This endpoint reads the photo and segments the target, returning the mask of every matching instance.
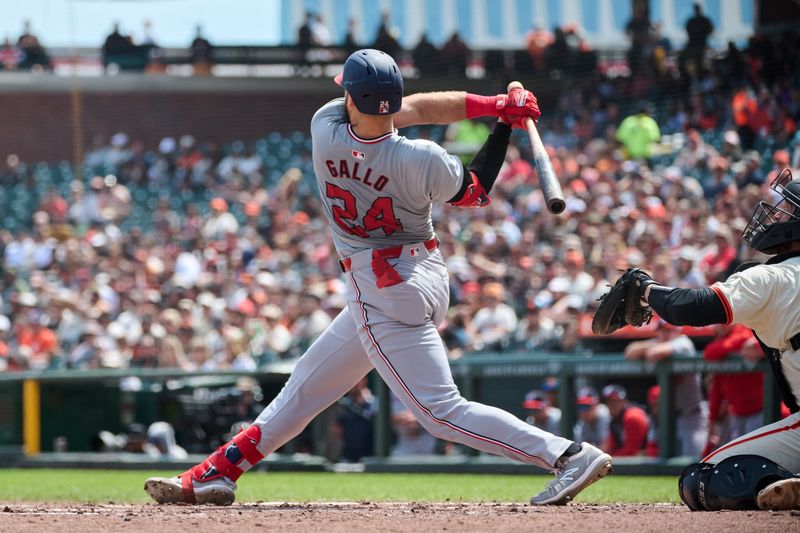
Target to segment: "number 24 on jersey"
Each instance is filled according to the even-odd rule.
[[[402,225],[394,214],[392,198],[387,196],[377,197],[363,217],[361,225],[347,223],[351,221],[357,221],[358,217],[355,196],[349,191],[326,181],[326,197],[330,199],[342,200],[343,205],[332,205],[332,212],[335,223],[349,234],[364,238],[369,238],[368,232],[380,229],[388,236],[398,230],[402,230]]]

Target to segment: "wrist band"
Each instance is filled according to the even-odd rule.
[[[468,119],[487,116],[492,116],[496,117],[500,115],[499,111],[502,109],[501,99],[496,96],[485,96],[468,93],[465,99],[466,117]]]

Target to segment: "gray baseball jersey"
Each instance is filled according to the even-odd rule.
[[[346,275],[348,307],[331,323],[298,362],[284,389],[254,422],[263,432],[259,449],[266,455],[298,433],[314,416],[347,391],[373,366],[394,394],[432,436],[550,469],[572,442],[528,425],[506,411],[463,399],[452,378],[447,353],[437,328],[445,316],[449,301],[447,266],[435,244],[430,216],[432,203],[449,201],[461,189],[463,168],[461,162],[431,142],[407,140],[393,132],[372,140],[358,138],[347,123],[343,98],[324,105],[312,118],[313,159],[321,194]]]
[[[343,257],[367,248],[379,248],[425,241],[433,236],[431,213],[432,203],[448,202],[461,188],[463,168],[461,161],[434,143],[426,140],[411,140],[392,132],[375,139],[359,139],[346,119],[344,98],[338,98],[321,107],[312,118],[313,161],[316,177],[336,248]]]
[[[800,400],[800,350],[792,350],[789,339],[800,331],[800,257],[794,257],[779,263],[755,266],[732,275],[724,282],[716,283],[711,287],[723,302],[729,322],[740,323],[752,328],[765,343],[781,352],[781,367],[796,399]],[[784,419],[751,432],[723,446],[705,458],[705,461],[716,463],[728,457],[744,454],[754,454],[766,457],[795,473],[800,473],[800,413],[795,413]]]

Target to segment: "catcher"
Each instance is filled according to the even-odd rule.
[[[741,237],[751,248],[772,256],[765,264],[751,262],[744,264],[725,281],[700,290],[665,287],[639,269],[628,269],[602,299],[591,326],[596,334],[608,334],[627,324],[638,327],[648,321],[654,312],[671,324],[699,326],[736,323],[746,325],[754,330],[768,361],[784,402],[793,414],[784,419],[756,430],[722,446],[698,463],[685,468],[678,482],[682,501],[693,510],[748,509],[800,509],[800,382],[800,179],[793,179],[790,171],[785,168],[769,186],[778,195],[776,204],[760,201]]]

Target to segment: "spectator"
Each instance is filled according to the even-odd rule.
[[[545,66],[545,52],[549,46],[553,43],[554,38],[552,33],[546,29],[543,19],[537,19],[534,23],[531,30],[525,35],[526,48],[531,59],[534,72],[544,70]]]
[[[735,182],[728,172],[729,166],[728,160],[721,156],[713,157],[710,163],[711,175],[703,184],[704,195],[707,200],[712,201],[723,193],[728,187]]]
[[[392,57],[397,57],[401,47],[398,40],[399,33],[397,29],[391,26],[390,15],[389,11],[383,11],[381,18],[381,22],[377,30],[375,39],[372,48],[380,50]]]
[[[473,347],[478,350],[492,351],[504,349],[509,343],[512,332],[516,329],[518,321],[516,314],[510,306],[504,302],[505,298],[505,290],[502,284],[495,282],[490,282],[483,286],[482,295],[482,307],[474,316],[472,323],[475,333],[473,339]]]
[[[69,368],[75,368],[84,369],[101,367],[105,354],[104,350],[108,347],[107,343],[102,342],[101,337],[105,334],[97,322],[91,321],[85,324],[78,343],[73,349],[69,355],[66,363]]]
[[[704,456],[719,446],[761,427],[763,423],[763,372],[729,374],[723,373],[712,374],[709,392],[709,437]],[[703,356],[708,361],[720,361],[732,356],[748,352],[754,357],[760,350],[751,329],[741,325],[716,325],[715,330],[715,338],[704,347]]]
[[[454,32],[448,41],[445,42],[440,51],[441,63],[446,66],[446,71],[454,76],[461,77],[466,77],[466,70],[469,60],[471,51],[468,46],[461,38],[458,32]]]
[[[6,36],[3,43],[2,48],[0,48],[0,64],[4,70],[15,70],[22,59],[22,53],[20,49],[12,43],[8,36]]]
[[[578,418],[573,431],[576,442],[587,442],[595,446],[603,448],[608,440],[611,421],[611,417],[608,408],[605,404],[599,402],[597,391],[590,387],[584,387],[579,390],[576,401]]]
[[[54,357],[59,353],[59,348],[57,338],[53,331],[48,328],[50,320],[48,316],[36,311],[37,299],[33,293],[22,293],[19,298],[18,303],[20,310],[15,325],[15,344],[21,349],[25,347],[28,351],[28,365],[31,369],[44,370],[52,365]]]
[[[0,314],[0,372],[7,371],[14,371],[17,369],[9,368],[10,364],[9,349],[8,343],[9,339],[8,337],[11,329],[11,322],[8,317]]]
[[[611,384],[603,388],[602,395],[611,416],[608,439],[602,449],[613,456],[635,456],[644,453],[647,442],[647,436],[650,423],[644,410],[628,402],[626,390],[619,385]]]
[[[114,21],[112,32],[106,38],[103,47],[103,64],[106,66],[115,61],[121,56],[127,56],[133,53],[134,47],[131,37],[120,34],[119,23]]]
[[[212,61],[212,57],[213,47],[204,35],[203,30],[201,25],[197,25],[194,38],[190,45],[192,60],[196,70],[200,65],[209,65]]]
[[[271,304],[267,304],[261,308],[260,315],[264,318],[265,322],[266,340],[265,351],[276,357],[286,354],[291,346],[292,340],[291,334],[285,324],[281,322],[283,315],[282,311],[277,305]]]
[[[348,18],[347,31],[345,34],[342,45],[345,51],[348,56],[354,52],[362,48],[359,44],[356,38],[356,34],[357,22],[355,18]]]
[[[698,288],[707,286],[705,277],[697,265],[699,253],[692,247],[684,244],[680,249],[677,261],[676,272],[676,286],[691,288]]]
[[[17,42],[17,47],[22,55],[21,59],[18,65],[18,69],[29,69],[37,67],[41,69],[50,69],[50,60],[44,48],[36,36],[31,33],[30,22],[27,18],[24,22],[23,31]]]
[[[687,20],[685,27],[688,38],[686,46],[683,52],[684,70],[689,70],[695,72],[699,72],[703,66],[704,58],[707,47],[708,37],[713,33],[714,29],[712,21],[703,14],[702,8],[699,2],[694,2],[694,15]]]
[[[332,45],[332,38],[321,14],[319,13],[312,16],[311,24],[312,42],[314,46],[324,47]]]
[[[213,216],[207,221],[203,227],[203,235],[206,239],[213,240],[223,240],[226,236],[234,234],[239,230],[239,223],[233,215],[228,212],[228,204],[224,199],[218,197],[211,200],[211,207],[213,211]]]
[[[424,31],[420,37],[420,39],[412,51],[412,57],[414,62],[414,66],[419,70],[421,75],[435,75],[441,67],[439,59],[439,51],[429,40],[427,35]]]
[[[700,269],[706,273],[706,285],[710,285],[727,277],[727,273],[732,263],[736,257],[737,252],[736,248],[732,245],[733,236],[731,230],[726,226],[720,225],[713,231],[714,239],[714,248],[704,256],[700,263]]]
[[[313,15],[310,11],[306,11],[303,23],[298,30],[297,45],[300,50],[304,52],[313,46],[313,32],[312,28],[313,22]]]
[[[534,390],[526,394],[522,405],[527,411],[525,420],[529,424],[556,435],[560,435],[561,410],[551,405],[547,397],[542,391]]]
[[[300,297],[299,316],[293,323],[290,332],[294,341],[300,348],[301,352],[305,350],[322,332],[331,323],[331,318],[321,307],[322,297],[317,293],[310,292]]]
[[[650,19],[648,2],[642,1],[634,1],[632,17],[626,24],[625,30],[626,34],[630,40],[630,48],[627,56],[629,68],[634,76],[638,74],[645,65],[645,59],[649,54],[651,47],[651,38],[653,27]]]
[[[678,375],[673,377],[676,423],[676,432],[678,439],[677,451],[679,455],[700,458],[708,433],[707,421],[708,411],[706,402],[704,401],[700,375],[695,373]],[[673,357],[697,357],[698,353],[689,337],[681,332],[681,328],[673,326],[663,320],[659,319],[656,339],[630,342],[623,353],[627,359],[657,362]],[[657,413],[657,406],[651,406],[651,413]]]
[[[650,110],[649,106],[645,104],[641,104],[637,113],[626,117],[622,122],[616,132],[616,139],[622,144],[626,157],[630,159],[644,159],[649,157],[652,153],[653,145],[661,139],[660,131],[657,123],[650,115]]]
[[[377,402],[367,385],[367,378],[364,377],[344,396],[338,401],[339,413],[337,422],[340,428],[343,441],[342,454],[342,460],[346,462],[360,462],[363,458],[374,455],[374,418],[378,408]]]
[[[519,322],[514,334],[514,343],[516,347],[531,351],[544,348],[551,346],[556,337],[555,324],[553,320],[544,314],[542,309],[533,301],[529,300],[526,305],[525,315]]]

